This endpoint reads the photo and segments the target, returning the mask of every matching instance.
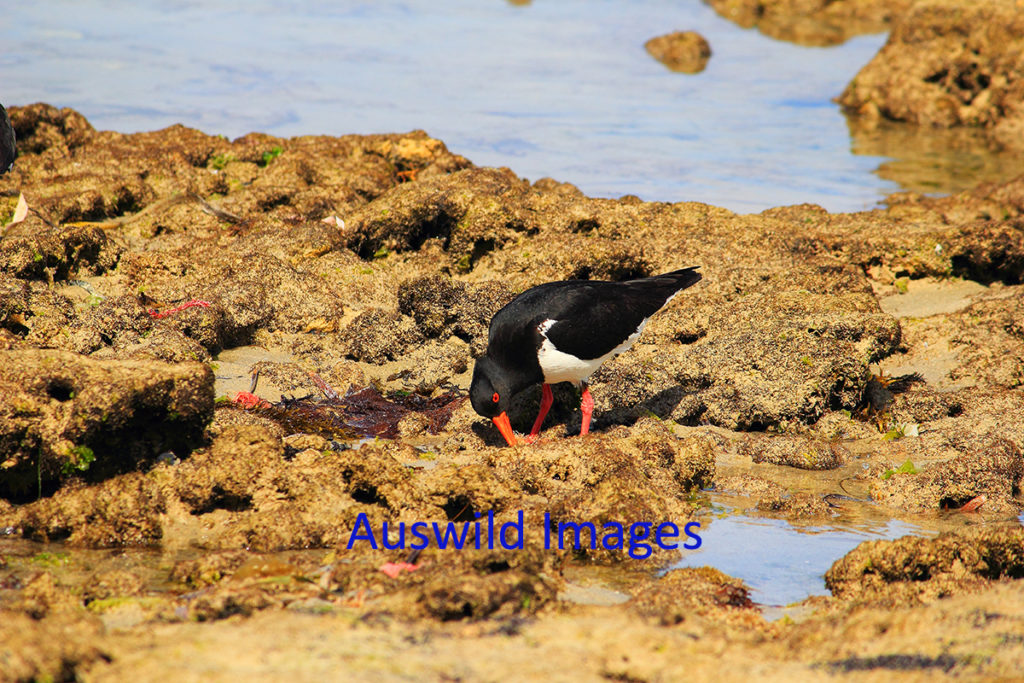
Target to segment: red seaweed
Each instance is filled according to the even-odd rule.
[[[283,399],[280,403],[255,402],[251,394],[239,395],[234,402],[239,407],[256,411],[280,424],[291,433],[314,433],[329,438],[377,437],[394,438],[398,436],[398,423],[411,413],[420,413],[429,417],[428,431],[435,435],[448,423],[454,410],[467,397],[454,390],[432,399],[414,394],[405,395],[395,393],[386,398],[375,386],[354,388],[341,397],[324,384],[326,398],[305,397]]]

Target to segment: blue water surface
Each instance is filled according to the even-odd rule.
[[[525,4],[460,0],[348,2],[264,0],[141,0],[131,3],[108,0],[49,0],[9,4],[0,28],[0,100],[9,106],[41,101],[79,109],[97,128],[133,132],[181,123],[233,138],[254,130],[280,135],[392,132],[423,128],[478,164],[506,166],[531,179],[547,176],[575,183],[589,195],[615,197],[630,193],[651,200],[696,200],[747,212],[790,203],[816,202],[833,211],[867,208],[898,186],[871,173],[883,159],[852,154],[846,121],[831,100],[883,43],[884,36],[861,37],[835,48],[808,48],[775,41],[724,20],[701,2],[578,0]],[[696,76],[671,72],[644,52],[645,40],[673,30],[699,30],[714,50],[706,71]]]
[[[835,562],[864,541],[897,538],[928,533],[919,527],[897,520],[853,526],[795,526],[784,520],[733,515],[711,520],[699,532],[703,543],[699,549],[686,552],[675,568],[712,566],[730,576],[742,579],[750,589],[751,599],[762,605],[780,607],[790,605],[813,595],[825,595],[829,593],[824,584],[824,574]]]

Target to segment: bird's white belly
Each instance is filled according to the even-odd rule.
[[[544,321],[538,328],[542,336],[543,341],[538,353],[538,360],[544,376],[544,382],[550,384],[568,381],[578,385],[581,381],[585,381],[605,362],[629,349],[641,334],[647,321],[646,317],[640,324],[637,330],[622,343],[603,356],[592,359],[581,359],[558,350],[546,336],[546,331],[558,321],[550,320]]]

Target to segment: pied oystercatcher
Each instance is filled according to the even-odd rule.
[[[15,133],[8,117],[7,112],[0,103],[0,175],[9,171],[12,166],[16,155],[15,138]]]
[[[539,412],[529,436],[530,441],[536,436],[554,399],[549,385],[566,381],[582,387],[582,436],[588,433],[594,402],[586,382],[604,362],[629,349],[639,336],[650,317],[668,303],[677,293],[702,279],[695,266],[660,275],[622,282],[575,280],[546,283],[527,290],[497,312],[490,322],[487,352],[475,364],[470,391],[471,404],[477,413],[492,420],[511,447],[517,444],[506,411],[514,395],[538,382],[542,382],[542,398]]]

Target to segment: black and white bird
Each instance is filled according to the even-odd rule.
[[[510,446],[517,445],[506,411],[514,395],[533,385],[542,382],[542,398],[539,412],[529,436],[530,441],[537,436],[553,400],[550,384],[569,381],[582,388],[582,436],[588,433],[594,404],[586,381],[605,362],[629,349],[640,335],[650,317],[674,298],[677,293],[702,279],[695,266],[661,275],[620,282],[575,280],[546,283],[527,290],[497,312],[490,322],[487,352],[476,361],[470,391],[471,404],[477,413],[492,420]]]
[[[4,107],[0,103],[0,175],[4,174],[12,168],[16,156],[15,133]]]

